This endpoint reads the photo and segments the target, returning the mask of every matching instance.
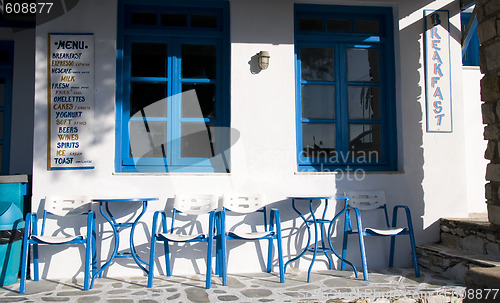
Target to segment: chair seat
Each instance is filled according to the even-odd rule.
[[[202,233],[198,234],[187,235],[170,233],[160,233],[156,235],[158,236],[156,237],[161,238],[174,242],[184,242],[196,239],[202,239],[207,238],[207,234]]]
[[[64,244],[75,240],[79,240],[80,241],[85,239],[84,237],[80,235],[64,237],[58,236],[43,236],[33,235],[29,238],[38,241],[39,242],[50,244]]]
[[[388,236],[400,234],[402,232],[406,230],[406,228],[398,228],[384,229],[366,228],[365,227],[365,232],[370,234],[374,234],[384,236]]]
[[[268,232],[241,232],[231,231],[226,234],[230,237],[243,239],[254,240],[259,239],[267,236],[271,236],[274,235],[274,232],[266,231]]]

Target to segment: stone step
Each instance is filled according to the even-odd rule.
[[[454,248],[456,248],[480,255],[483,254],[494,256],[500,259],[500,227],[489,223],[486,215],[459,219],[449,218],[442,218],[440,223],[441,233],[441,244]]]
[[[500,267],[500,258],[496,256],[487,255],[464,250],[460,248],[451,247],[441,244],[424,244],[417,246],[417,253],[419,257],[419,263],[421,267],[440,274],[458,282],[464,283],[464,276],[469,269],[475,267]]]

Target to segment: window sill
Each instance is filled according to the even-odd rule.
[[[361,172],[354,170],[352,171],[332,171],[326,172],[316,171],[312,171],[306,172],[308,171],[301,172],[297,171],[293,173],[296,175],[334,175],[353,174],[358,174]],[[363,170],[363,174],[367,174],[372,175],[376,174],[395,175],[401,175],[406,173],[403,171],[369,171]]]
[[[231,173],[211,172],[113,172],[112,175],[121,176],[231,176]]]

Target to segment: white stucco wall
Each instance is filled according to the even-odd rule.
[[[139,254],[147,260],[151,217],[155,210],[170,209],[172,198],[176,193],[191,192],[199,193],[260,192],[265,194],[272,206],[281,209],[285,261],[296,255],[303,247],[302,221],[292,210],[289,196],[310,194],[333,195],[352,190],[385,190],[390,206],[400,202],[411,207],[418,243],[439,241],[438,219],[449,216],[466,216],[468,211],[466,184],[464,122],[460,50],[459,3],[447,1],[368,1],[364,2],[317,0],[300,1],[306,3],[392,6],[395,14],[396,42],[397,93],[399,172],[370,173],[363,176],[348,174],[298,174],[296,160],[293,4],[299,1],[285,0],[268,1],[231,0],[231,126],[241,132],[240,140],[232,147],[232,174],[172,174],[168,175],[118,174],[114,173],[115,135],[116,1],[79,1],[75,8],[60,17],[38,27],[36,33],[35,130],[34,150],[33,211],[41,211],[44,196],[51,194],[82,194],[98,197],[150,196],[159,198],[159,202],[152,203],[136,231],[135,238]],[[90,152],[95,162],[94,170],[47,171],[47,34],[51,32],[95,33],[95,143]],[[454,132],[445,134],[426,134],[423,57],[423,9],[445,9],[450,10]],[[78,249],[41,249],[42,277],[70,277],[82,275],[81,259]],[[266,252],[255,248],[267,249],[267,242],[260,245],[248,244],[231,246],[229,272],[256,272],[264,269]],[[181,255],[174,255],[174,274],[204,272],[204,254],[183,248]],[[368,239],[369,268],[387,267],[388,245]],[[143,275],[130,260],[121,259],[107,270],[107,276],[132,276]],[[270,68],[253,74],[248,61],[260,50],[268,50],[271,56]],[[110,229],[99,214],[100,259],[106,259],[110,252]],[[410,266],[410,251],[405,242],[401,240],[395,266]],[[356,264],[360,264],[356,241],[352,241],[349,258]],[[125,220],[137,207],[123,206],[121,211]],[[304,269],[308,267],[310,258],[306,258],[293,265]],[[123,231],[121,249],[126,249],[129,231]],[[334,246],[340,248],[340,238],[336,232]],[[324,262],[316,262],[314,268],[325,268]],[[330,207],[330,215],[337,211],[339,207]]]
[[[482,135],[484,131],[484,126],[482,122],[480,87],[480,81],[483,76],[478,67],[474,67],[464,66],[463,71],[463,96],[465,111],[465,125],[467,126],[465,130],[466,158],[465,157],[467,192],[467,204],[469,213],[486,213],[485,184],[486,165],[489,161],[483,158],[487,145],[487,141],[485,141]]]

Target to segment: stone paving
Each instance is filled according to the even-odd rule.
[[[192,302],[196,303],[209,302],[280,302],[303,303],[324,302],[329,303],[352,302],[374,302],[381,303],[396,302],[401,303],[424,302],[462,302],[461,296],[465,291],[465,287],[436,274],[424,271],[418,279],[414,275],[412,269],[389,269],[370,272],[369,281],[365,281],[360,278],[356,279],[352,271],[323,270],[313,272],[310,283],[306,283],[307,272],[292,269],[287,272],[285,284],[279,283],[279,277],[276,273],[238,274],[229,275],[228,286],[222,286],[220,277],[213,277],[211,289],[205,290],[204,275],[188,276],[184,277],[178,276],[169,277],[157,276],[154,281],[154,288],[145,288],[147,277],[119,278],[105,278],[97,279],[92,290],[84,291],[82,280],[42,280],[38,282],[28,281],[26,294],[18,294],[19,283],[0,288],[0,302],[70,302],[87,303],[98,302],[121,303]]]

